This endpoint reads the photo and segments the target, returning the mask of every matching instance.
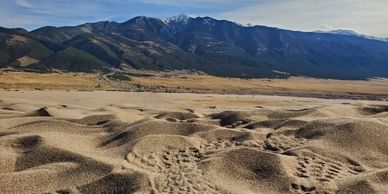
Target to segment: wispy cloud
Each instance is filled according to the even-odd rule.
[[[64,1],[60,0],[42,0],[38,1],[28,0],[17,0],[15,1],[0,1],[0,12],[2,17],[0,19],[0,26],[13,27],[22,27],[32,29],[48,25],[60,26],[67,25],[76,25],[87,22],[91,22],[112,19],[121,13],[115,12],[115,8],[106,9],[106,4],[110,1],[98,0],[94,3],[90,3],[90,1],[84,0],[68,0]]]
[[[33,5],[26,0],[16,0],[15,2],[18,6],[26,8],[33,8]]]
[[[21,14],[15,15],[11,14],[11,15],[6,12],[0,12],[0,23],[2,26],[13,27],[13,28],[17,27],[34,26],[38,26],[44,23],[45,23],[49,22],[45,19],[41,17],[36,16],[26,15]]]
[[[146,3],[155,4],[169,5],[180,6],[200,6],[205,7],[211,5],[216,5],[220,6],[221,2],[223,5],[224,6],[230,4],[234,4],[250,2],[255,2],[251,0],[242,0],[238,1],[234,0],[184,0],[186,1],[178,0],[166,0],[162,1],[158,0],[140,0]]]
[[[323,1],[303,0],[278,0],[268,3],[259,3],[256,5],[241,8],[219,14],[219,17],[235,20],[245,23],[249,23],[267,25],[290,29],[310,31],[317,30],[328,30],[328,28],[337,29],[351,29],[362,33],[380,36],[388,36],[388,5],[388,1],[384,0],[327,0]]]

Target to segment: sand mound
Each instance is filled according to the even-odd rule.
[[[49,110],[45,107],[38,109],[31,112],[26,113],[21,116],[28,117],[33,117],[31,116],[40,117],[50,117],[53,115],[48,111]]]
[[[224,111],[226,112],[217,113],[209,115],[210,118],[215,119],[219,119],[220,121],[221,126],[235,126],[249,123],[251,121],[250,116],[254,115],[254,113],[250,112],[242,112]]]
[[[361,112],[366,115],[373,115],[377,114],[384,113],[388,112],[388,106],[382,105],[371,105],[373,106],[361,107],[360,110]]]
[[[2,109],[5,110],[15,111],[22,112],[28,112],[33,111],[39,108],[35,105],[28,104],[22,103],[15,103],[7,102],[3,102],[2,105]]]
[[[239,108],[225,108],[217,104],[217,108],[210,108],[206,105],[197,105],[188,111],[187,101],[181,106],[171,103],[156,105],[134,105],[125,101],[122,105],[101,104],[99,108],[94,101],[87,106],[82,102],[67,100],[59,102],[42,103],[14,102],[10,100],[0,101],[0,108],[4,108],[0,115],[0,193],[191,193],[258,193],[267,194],[298,193],[323,194],[346,193],[388,193],[388,107],[383,104],[343,103],[311,101],[309,106],[289,105],[295,102],[295,99],[287,101],[286,106],[269,107],[257,109],[256,105],[243,106]]]
[[[205,175],[209,177],[218,187],[224,188],[235,193],[285,193],[289,192],[290,183],[291,181],[285,170],[285,166],[283,166],[281,156],[248,148],[241,148],[239,149],[233,149],[227,152],[218,154],[213,158],[210,158],[201,162],[200,166],[204,169]],[[260,188],[256,186],[260,184]]]
[[[93,116],[88,116],[78,120],[72,120],[73,122],[85,125],[102,125],[107,123],[113,120],[117,119],[118,118],[114,115],[91,115]]]
[[[203,124],[189,123],[179,123],[171,122],[156,120],[149,120],[131,127],[117,134],[115,134],[100,145],[103,147],[113,147],[120,146],[127,143],[132,142],[138,139],[151,135],[179,135],[188,136],[194,133],[204,131],[210,130],[216,128],[215,126]]]
[[[46,107],[42,107],[44,108],[39,108],[39,109],[24,113],[18,113],[10,114],[0,115],[0,119],[3,118],[12,118],[23,117],[21,118],[30,117],[51,117],[53,116]]]
[[[174,149],[172,150],[184,149],[188,147],[196,145],[198,147],[200,144],[202,140],[197,138],[192,138],[176,135],[151,135],[140,139],[135,142],[131,146],[131,151],[134,153],[142,155],[150,153],[157,152],[165,150],[169,150]]]
[[[102,178],[79,187],[75,189],[81,193],[89,194],[100,193],[151,193],[149,177],[146,174],[138,172],[133,172],[125,170],[120,171],[112,172]],[[65,189],[64,192],[69,192],[70,189]]]
[[[345,153],[350,156],[356,157],[360,160],[379,166],[383,165],[388,159],[388,143],[385,138],[388,137],[388,125],[382,123],[375,119],[363,119],[359,118],[356,120],[337,120],[313,122],[304,127],[299,129],[296,134],[296,138],[305,138],[311,140],[310,144],[315,146],[331,148],[334,147],[340,152]],[[372,156],[377,158],[369,158]]]
[[[168,119],[170,118],[180,120],[186,120],[190,119],[199,118],[199,116],[195,114],[191,113],[177,112],[168,112],[160,114],[156,116],[155,117],[155,118],[160,119]]]

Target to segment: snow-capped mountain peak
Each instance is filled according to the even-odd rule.
[[[174,34],[178,32],[183,30],[188,24],[191,19],[193,19],[193,17],[191,17],[188,15],[184,14],[180,14],[180,15],[164,18],[160,18],[161,21],[165,24],[166,24],[165,28],[169,31]]]
[[[184,14],[180,14],[180,15],[170,17],[162,18],[161,17],[161,21],[162,21],[167,24],[176,23],[187,24],[191,17],[188,15]]]
[[[363,35],[351,30],[341,29],[336,29],[334,30],[328,31],[328,33],[338,34],[347,35],[361,36]]]
[[[317,31],[315,32],[321,33],[325,33],[338,34],[351,36],[355,36],[364,38],[374,40],[383,41],[388,42],[388,38],[377,37],[375,36],[366,35],[359,33],[356,32],[351,30],[341,29],[335,29],[337,30],[325,31]]]

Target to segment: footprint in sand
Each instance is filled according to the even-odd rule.
[[[331,192],[327,191],[323,191],[319,190],[314,186],[309,186],[301,184],[291,183],[290,188],[291,191],[295,193],[310,194],[332,194]]]
[[[346,164],[342,162],[334,160],[330,158],[322,156],[318,154],[310,152],[303,152],[297,155],[298,165],[295,175],[302,179],[306,179],[311,180],[317,183],[317,184],[324,185],[330,182],[338,180],[348,176],[356,175],[364,171],[363,167],[360,164],[353,161],[353,163]]]
[[[237,141],[233,140],[217,139],[219,140],[209,142],[209,143],[204,144],[200,145],[200,149],[204,151],[204,152],[213,151],[220,151],[228,148],[235,147],[249,147],[258,149],[262,149],[263,145],[264,145],[263,142],[255,140]]]
[[[304,139],[299,138],[295,138],[287,136],[281,134],[277,135],[269,134],[266,140],[264,140],[265,148],[267,150],[268,150],[276,152],[284,152],[288,150],[293,149],[298,147],[303,146],[306,140]]]
[[[157,173],[153,180],[154,190],[158,193],[220,193],[220,189],[209,180],[203,176],[203,171],[196,166],[202,156],[199,149],[192,147],[187,147],[187,148],[176,150],[166,150],[142,156],[132,153],[128,154],[127,159],[128,162],[151,173]]]

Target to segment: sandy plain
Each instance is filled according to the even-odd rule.
[[[49,73],[7,72],[0,72],[0,90],[58,90],[81,91],[124,91],[170,93],[195,93],[210,94],[271,95],[309,97],[313,97],[333,99],[350,99],[373,100],[388,100],[388,79],[352,80],[343,80],[317,79],[302,77],[291,77],[287,79],[252,79],[224,78],[195,73],[179,73],[174,72],[166,73],[155,73],[144,75],[136,75],[120,73],[115,76],[111,74],[71,73]]]

